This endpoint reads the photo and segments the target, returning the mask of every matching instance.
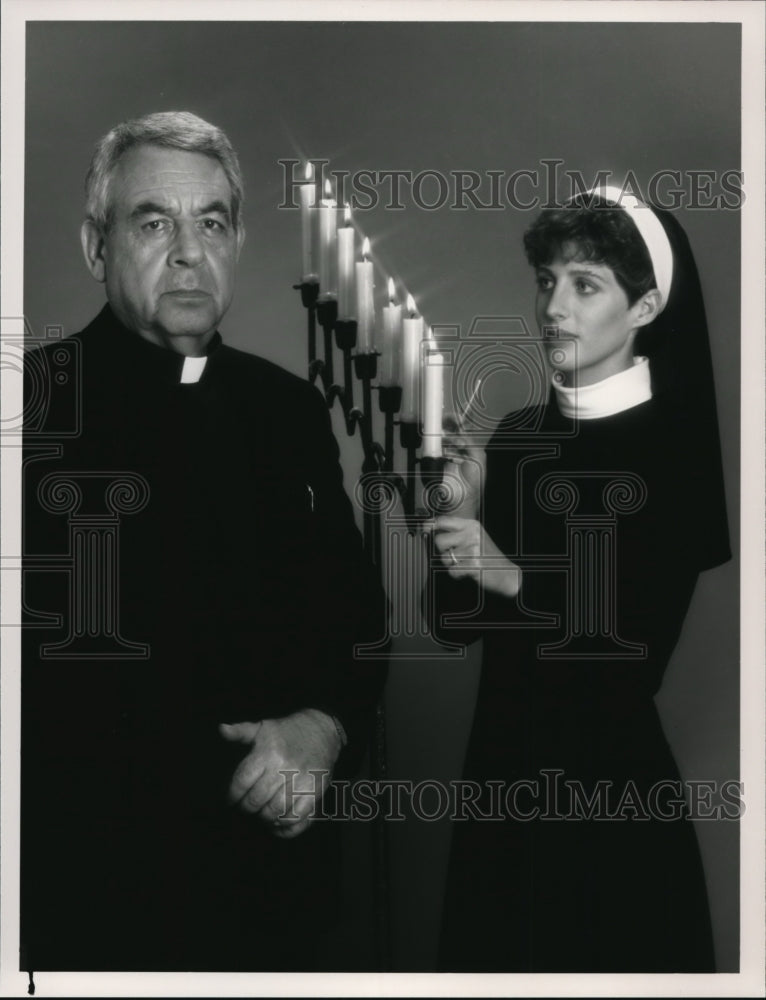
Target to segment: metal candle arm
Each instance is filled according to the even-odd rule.
[[[340,401],[349,437],[359,427],[364,456],[362,472],[383,474],[400,495],[409,529],[414,531],[419,520],[433,513],[432,509],[415,512],[415,488],[417,465],[428,497],[441,481],[445,460],[441,458],[418,458],[416,453],[422,442],[416,422],[398,421],[394,418],[401,408],[402,387],[371,386],[377,374],[377,352],[352,355],[357,336],[357,321],[337,319],[337,303],[335,299],[319,300],[319,285],[314,282],[304,282],[293,287],[301,292],[301,300],[308,314],[309,379],[312,383],[320,378],[328,407],[332,408],[336,399]],[[366,513],[364,521],[365,547],[375,556],[376,564],[380,555],[380,531],[379,516]],[[379,392],[379,407],[385,418],[385,443],[382,447],[373,437],[372,406],[372,388]],[[394,426],[398,422],[400,427],[400,442],[406,453],[406,478],[394,472]],[[333,333],[343,357],[343,385],[334,382]],[[355,405],[352,367],[362,386],[362,407]],[[316,320],[323,329],[324,359],[317,357]]]
[[[316,305],[318,297],[319,287],[318,282],[303,282],[292,287],[301,291],[302,305],[307,309],[308,323],[309,378],[312,383],[316,380],[316,372],[310,371],[316,358]]]
[[[316,310],[317,318],[323,331],[324,338],[324,357],[323,366],[319,371],[328,405],[332,406],[333,399],[341,392],[340,386],[335,387],[334,378],[334,365],[332,345],[332,333],[337,317],[337,301],[333,299],[317,302]]]

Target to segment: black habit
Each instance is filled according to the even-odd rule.
[[[512,414],[501,423],[487,449],[487,475],[482,520],[491,539],[523,569],[521,592],[514,600],[483,593],[472,582],[451,580],[442,568],[434,567],[434,613],[443,640],[484,640],[483,669],[463,777],[482,785],[478,811],[494,819],[470,818],[454,824],[440,965],[450,971],[583,972],[713,972],[712,940],[703,871],[678,772],[653,703],[694,591],[707,530],[692,453],[661,392],[652,399],[611,416],[576,422],[561,415],[554,398],[544,409]]]

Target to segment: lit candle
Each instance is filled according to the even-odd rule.
[[[313,179],[313,164],[308,160],[305,170],[305,183],[300,184],[299,191],[301,210],[302,242],[302,282],[317,282],[317,276],[314,270],[313,255],[313,210],[315,203],[315,183]]]
[[[383,387],[393,387],[399,385],[402,319],[401,317],[402,307],[394,302],[395,290],[393,279],[388,278],[388,292],[389,304],[383,308],[383,340],[381,350],[381,364],[379,384]]]
[[[336,281],[337,247],[337,212],[335,203],[332,198],[332,190],[329,177],[325,181],[324,197],[318,209],[319,215],[319,290],[321,299],[335,298],[337,292]]]
[[[370,241],[366,237],[363,242],[363,260],[356,263],[357,341],[357,354],[370,353],[374,350],[373,343],[374,321],[373,274],[373,263],[368,259],[370,252]]]
[[[337,231],[338,249],[338,319],[344,321],[354,319],[353,304],[354,272],[354,253],[355,231],[351,221],[351,214],[350,207],[346,206],[344,213],[344,225]]]
[[[406,422],[417,422],[419,414],[420,360],[420,346],[423,336],[423,318],[417,314],[414,299],[408,294],[407,304],[408,317],[404,319],[402,326],[402,403],[400,419]]]
[[[424,391],[423,406],[423,445],[422,456],[436,458],[442,455],[443,388],[443,355],[427,351],[425,356],[424,379],[423,387]]]

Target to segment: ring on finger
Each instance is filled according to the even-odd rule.
[[[458,561],[454,551],[454,547],[449,549],[449,554],[451,561],[454,566],[458,565]]]

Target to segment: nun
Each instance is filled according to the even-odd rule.
[[[546,402],[507,414],[483,451],[458,431],[451,440],[447,478],[454,484],[455,505],[429,525],[432,552],[429,601],[434,633],[445,642],[484,642],[481,679],[463,775],[479,791],[465,822],[455,823],[446,890],[439,963],[441,971],[556,972],[713,972],[714,958],[704,872],[679,773],[653,701],[675,647],[700,573],[730,558],[712,367],[700,282],[688,240],[674,217],[609,187],[576,195],[565,207],[544,209],[523,237],[526,254],[536,278],[536,316],[553,379]]]

